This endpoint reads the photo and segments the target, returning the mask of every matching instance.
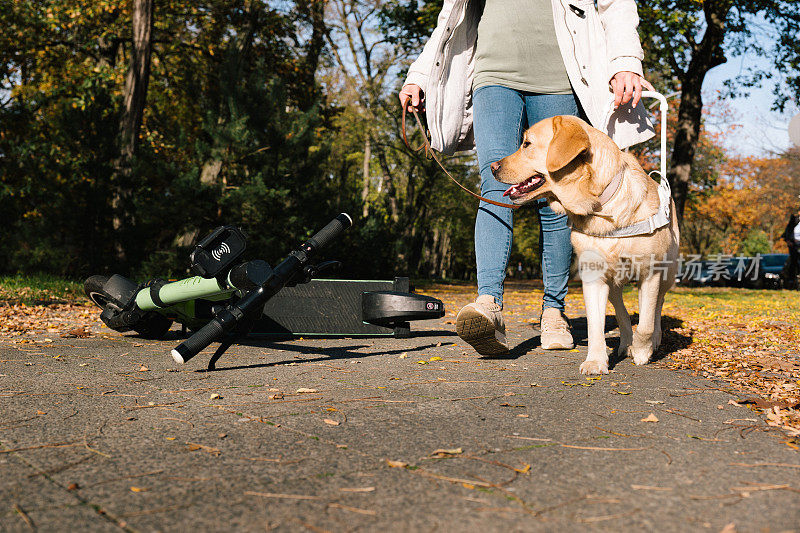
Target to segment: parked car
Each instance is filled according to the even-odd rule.
[[[784,283],[782,273],[789,257],[789,254],[765,254],[760,256],[760,262],[758,268],[758,280],[755,287],[762,288],[779,289],[783,288]]]
[[[727,273],[726,286],[745,288],[753,288],[758,285],[759,277],[759,263],[756,263],[756,258],[752,257],[738,256],[740,257],[732,257],[727,260]]]
[[[708,260],[692,261],[683,264],[677,278],[676,282],[680,285],[692,287],[705,286],[709,284],[713,278],[712,265],[716,262]]]

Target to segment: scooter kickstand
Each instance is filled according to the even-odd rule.
[[[215,352],[210,359],[207,367],[207,371],[212,371],[216,370],[215,365],[216,363],[227,350],[235,343],[236,337],[234,336],[229,336],[222,340],[219,346]]]

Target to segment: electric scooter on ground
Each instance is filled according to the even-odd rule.
[[[265,313],[267,303],[285,288],[307,284],[317,292],[331,289],[330,281],[361,287],[381,287],[380,282],[336,280],[312,280],[322,271],[340,266],[339,261],[327,261],[317,264],[311,262],[314,256],[351,226],[353,220],[343,212],[273,268],[263,260],[242,261],[242,256],[246,248],[246,234],[234,226],[221,226],[197,243],[190,257],[192,269],[198,276],[172,282],[156,278],[140,285],[120,275],[89,277],[84,284],[86,295],[103,310],[100,318],[110,328],[121,332],[134,331],[147,338],[163,338],[175,321],[194,331],[191,336],[171,351],[172,357],[177,363],[185,363],[214,342],[221,342],[207,368],[214,369],[216,362],[233,343],[265,323],[274,324],[274,305],[272,316]],[[365,334],[375,334],[380,331],[408,332],[410,321],[444,317],[444,306],[439,299],[408,292],[407,279],[397,277],[392,288],[406,290],[355,292],[348,286],[343,308],[357,314],[360,302],[360,317],[351,317],[351,321],[366,325]],[[333,315],[337,309],[325,308],[311,295],[305,295],[307,306],[317,311],[317,323],[341,324]],[[336,330],[326,331],[324,327],[316,334],[337,334]],[[286,327],[282,327],[278,332],[297,334]],[[347,335],[353,332],[349,330],[337,333]],[[333,301],[336,307],[342,299]]]

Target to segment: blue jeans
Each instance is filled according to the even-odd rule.
[[[501,196],[508,186],[495,180],[489,165],[516,151],[520,146],[523,132],[538,121],[557,115],[579,115],[580,111],[575,95],[554,95],[531,93],[494,85],[477,88],[473,93],[474,132],[481,179],[481,193],[484,197],[501,202],[509,202]],[[475,245],[477,268],[478,293],[491,295],[502,305],[503,285],[512,244],[512,209],[480,202],[475,225]],[[564,309],[572,250],[566,216],[555,213],[543,198],[534,204],[538,211],[540,226],[540,246],[544,288],[543,308],[550,307]]]

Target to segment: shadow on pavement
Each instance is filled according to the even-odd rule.
[[[212,372],[247,369],[264,368],[301,362],[305,363],[327,361],[342,359],[355,359],[367,357],[394,355],[405,353],[422,351],[436,347],[441,343],[377,352],[361,353],[354,350],[374,347],[370,344],[364,344],[338,347],[322,348],[314,346],[283,345],[272,342],[258,342],[248,338],[246,342],[241,344],[253,347],[268,348],[311,355],[320,355],[320,357],[299,360],[294,358],[291,359],[258,364],[220,367],[213,369],[199,369],[194,372]]]
[[[692,337],[674,331],[683,327],[683,321],[672,316],[662,315],[662,340],[661,345],[651,358],[652,363],[663,359],[674,352],[688,347],[693,341]],[[588,332],[586,317],[580,317],[570,320],[575,346],[584,346],[588,343],[587,330]],[[612,369],[627,357],[618,355],[619,337],[605,339],[611,351],[609,358],[609,368]],[[605,334],[618,329],[618,325],[615,316],[607,314],[604,328]],[[635,329],[639,319],[638,313],[632,313],[631,321]]]
[[[365,335],[356,337],[352,335],[322,334],[303,335],[285,334],[256,334],[247,335],[242,342],[237,342],[236,344],[260,346],[260,343],[273,343],[288,340],[296,340],[301,338],[310,339],[377,339],[396,338],[391,335]],[[409,338],[440,337],[446,337],[457,336],[456,331],[446,330],[412,330]],[[180,330],[172,330],[157,340],[166,342],[171,341],[180,342],[191,336],[191,332],[185,334]],[[127,337],[145,340],[155,340],[138,334],[127,333]]]

